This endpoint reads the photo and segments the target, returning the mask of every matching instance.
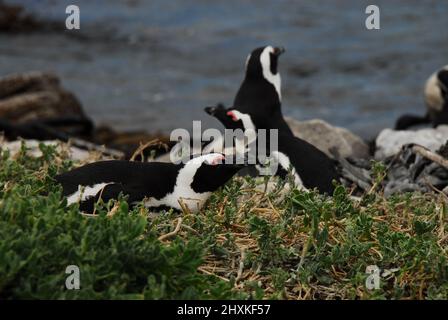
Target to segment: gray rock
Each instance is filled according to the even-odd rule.
[[[383,160],[388,157],[398,153],[404,145],[413,143],[414,144],[418,144],[429,149],[434,152],[440,148],[448,139],[448,125],[441,125],[436,128],[428,128],[416,130],[401,130],[385,129],[380,132],[376,139],[376,144],[375,159],[379,160]]]
[[[305,121],[298,121],[289,117],[285,117],[285,119],[295,135],[300,138],[312,144],[331,157],[333,157],[329,151],[332,147],[336,147],[342,157],[365,158],[369,158],[369,146],[359,137],[348,130],[343,128],[333,126],[322,120],[316,119]]]

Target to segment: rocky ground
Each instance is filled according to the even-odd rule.
[[[54,176],[75,166],[109,157],[97,152],[81,151],[61,142],[56,145],[30,143],[31,149],[13,142],[10,151],[3,149],[0,154],[0,247],[0,299],[300,299],[448,299],[448,237],[446,195],[441,192],[408,192],[386,197],[383,183],[388,168],[379,164],[373,166],[373,187],[358,198],[351,197],[351,189],[338,185],[332,198],[285,187],[285,182],[272,178],[268,180],[236,177],[211,197],[204,208],[196,214],[187,211],[152,214],[141,205],[131,210],[124,198],[106,203],[98,202],[95,215],[81,215],[76,205],[67,207],[59,186],[54,183]],[[65,290],[66,265],[78,265],[82,275],[81,290]],[[378,288],[368,289],[369,268],[378,270]]]
[[[75,95],[63,87],[60,80],[56,75],[42,72],[28,72],[30,73],[8,75],[0,79],[0,130],[3,134],[1,145],[3,149],[18,150],[20,144],[17,139],[31,140],[25,143],[32,149],[37,149],[39,140],[54,145],[61,141],[70,144],[72,159],[81,160],[87,156],[89,150],[99,154],[118,159],[149,160],[159,156],[158,159],[168,159],[166,155],[173,143],[169,141],[169,137],[151,132],[118,132],[111,126],[98,126],[86,115],[82,106]],[[346,129],[334,126],[319,119],[304,121],[286,118],[295,135],[311,143],[331,157],[336,157],[343,167],[353,165],[359,168],[358,174],[345,170],[346,187],[356,186],[365,191],[369,189],[373,163],[378,160],[389,169],[383,182],[387,195],[410,191],[432,192],[436,190],[443,191],[448,184],[447,166],[444,153],[436,153],[448,139],[448,127],[443,125],[434,129],[430,128],[411,131],[395,131],[391,129],[383,129],[374,142],[368,143]]]
[[[313,144],[345,165],[358,167],[359,175],[351,173],[344,185],[339,185],[332,197],[297,190],[277,178],[236,177],[212,197],[199,213],[169,211],[156,214],[141,206],[131,210],[124,199],[98,204],[96,216],[81,214],[76,206],[66,207],[60,188],[54,181],[55,174],[83,164],[104,159],[128,159],[142,162],[164,152],[167,138],[144,132],[116,132],[113,128],[97,127],[85,113],[77,98],[63,87],[55,75],[38,72],[8,76],[0,79],[0,130],[4,132],[0,142],[0,232],[5,240],[0,245],[0,298],[84,298],[177,299],[181,298],[262,299],[446,299],[448,295],[447,283],[448,237],[447,219],[448,151],[445,126],[417,131],[397,132],[386,128],[371,145],[344,128],[335,127],[321,120],[301,121],[287,120],[296,135]],[[83,271],[83,290],[64,291],[65,265],[78,264]],[[369,274],[365,271],[373,266],[379,267],[380,286],[373,291],[366,288]],[[366,175],[370,179],[367,187],[362,184]]]

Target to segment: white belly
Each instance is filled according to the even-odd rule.
[[[182,202],[192,212],[198,212],[203,206],[211,194],[211,192],[199,193],[194,192],[191,188],[183,188],[183,190],[180,188],[175,188],[174,192],[166,195],[166,196],[160,199],[150,198],[145,201],[145,207],[156,207],[162,205],[172,207],[179,210],[183,210],[179,202]]]

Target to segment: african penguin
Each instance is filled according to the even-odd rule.
[[[295,183],[298,187],[302,186],[307,189],[317,188],[320,193],[326,193],[332,196],[334,189],[333,180],[339,181],[339,175],[336,161],[328,157],[325,153],[306,141],[284,132],[279,132],[278,139],[278,146],[277,150],[270,150],[271,157],[278,163],[281,170],[276,173],[283,177],[290,170],[294,177]],[[221,105],[214,108],[210,107],[206,108],[207,112],[215,117],[222,122],[225,126],[233,129],[256,130],[255,124],[250,115],[246,114],[234,109],[226,109]]]
[[[294,177],[296,186],[302,186],[309,190],[315,188],[321,193],[325,193],[329,195],[333,195],[334,187],[333,180],[338,181],[340,177],[337,168],[337,163],[316,147],[302,139],[286,134],[280,133],[278,139],[278,149],[270,153],[280,166],[281,170],[278,174],[282,176],[290,170]]]
[[[235,97],[233,109],[242,113],[250,115],[252,120],[259,129],[277,129],[285,133],[293,134],[283,117],[281,110],[281,79],[278,70],[278,57],[285,51],[284,48],[266,46],[254,49],[248,56],[246,60],[246,70],[245,77]],[[205,107],[205,111],[219,120],[224,125],[226,129],[234,129],[234,123],[228,120],[225,114],[226,108],[220,103],[217,107]],[[224,139],[218,139],[207,144],[204,148],[204,152],[221,152],[228,153],[223,149]]]
[[[106,202],[111,199],[116,199],[120,193],[128,196],[128,203],[132,205],[143,200],[145,206],[155,208],[159,207],[163,208],[168,207],[181,210],[179,199],[193,212],[198,211],[213,192],[223,185],[245,165],[238,164],[234,161],[230,163],[222,154],[214,153],[200,156],[179,164],[156,162],[106,161],[95,162],[56,176],[56,180],[63,186],[63,195],[67,197],[68,205],[79,202],[81,211],[92,212],[96,201],[100,198]]]
[[[425,116],[408,115],[403,115],[396,121],[395,128],[397,130],[404,130],[412,126],[422,124],[432,124],[434,128],[441,124],[448,124],[448,65],[431,75],[426,82],[424,92],[427,109],[427,112]]]
[[[255,125],[260,129],[269,129],[274,128],[284,132],[293,134],[283,117],[281,109],[281,78],[278,69],[278,60],[280,55],[285,52],[284,48],[268,46],[255,48],[247,58],[246,63],[245,77],[237,93],[233,103],[233,108],[238,111],[250,115]]]

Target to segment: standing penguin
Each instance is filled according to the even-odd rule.
[[[266,46],[257,48],[247,57],[246,66],[245,77],[234,99],[233,108],[241,112],[250,116],[258,129],[279,129],[280,131],[292,134],[291,130],[284,119],[281,109],[281,78],[278,69],[278,60],[280,55],[286,51],[281,47]]]
[[[339,180],[340,176],[338,172],[337,162],[331,159],[324,153],[309,143],[286,132],[278,131],[278,148],[275,150],[270,150],[270,155],[278,164],[280,168],[277,174],[284,177],[290,170],[293,175],[296,186],[308,189],[316,188],[321,193],[332,195],[334,190],[333,180]],[[214,116],[226,126],[232,129],[256,130],[255,122],[249,114],[245,114],[236,109],[224,109],[223,106],[205,108],[206,112]]]
[[[170,207],[181,211],[180,200],[193,212],[198,211],[212,193],[225,183],[245,165],[243,164],[225,164],[225,158],[222,154],[214,153],[200,156],[192,159],[185,163],[175,164],[171,163],[151,162],[147,163],[124,161],[102,161],[88,164],[57,176],[55,180],[63,186],[63,195],[67,197],[68,205],[79,202],[81,211],[93,212],[95,203],[100,198],[106,202],[111,199],[116,199],[120,193],[128,196],[128,203],[133,204],[145,200],[144,204],[148,207]]]
[[[240,112],[249,115],[258,129],[276,129],[287,134],[293,135],[292,131],[287,124],[283,117],[281,109],[281,78],[278,69],[278,60],[280,55],[285,52],[285,48],[279,47],[265,46],[254,49],[248,56],[246,62],[245,77],[235,97],[232,109]],[[226,129],[234,129],[233,121],[228,121],[227,117],[225,113],[227,109],[221,104],[214,107],[209,107],[205,108],[206,112],[220,120]],[[204,146],[204,152],[225,152],[223,139],[218,139],[209,143]]]
[[[403,115],[396,121],[395,128],[397,130],[405,130],[412,126],[422,124],[432,124],[434,128],[441,124],[448,124],[448,65],[431,75],[426,82],[424,91],[427,110],[426,116],[407,115]]]

